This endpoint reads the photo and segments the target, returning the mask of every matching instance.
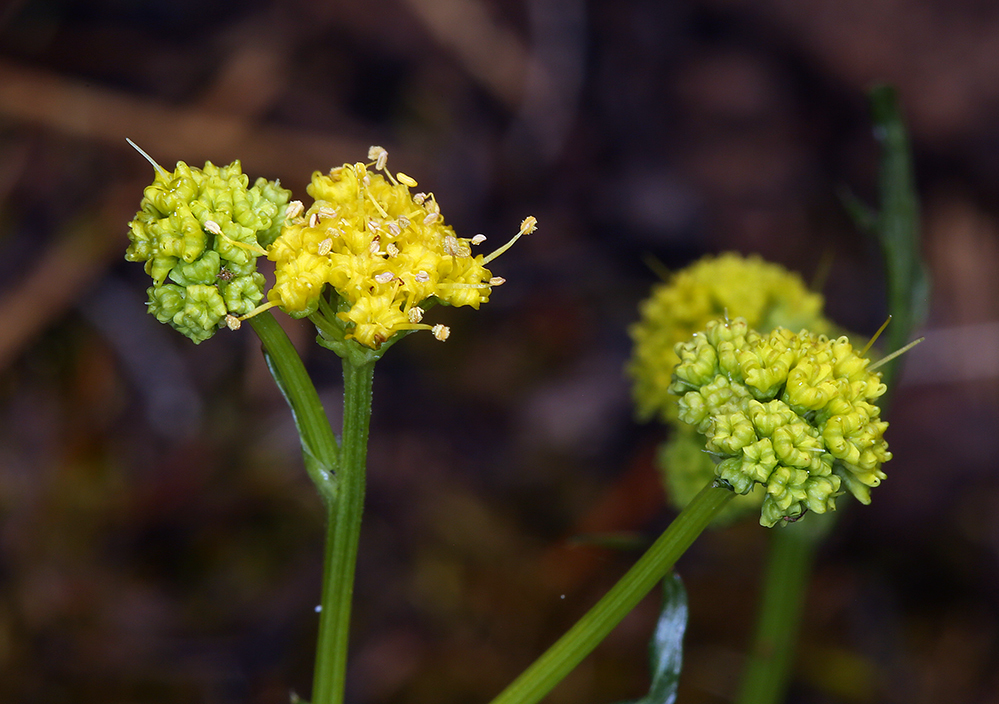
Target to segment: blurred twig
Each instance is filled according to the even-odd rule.
[[[492,17],[481,0],[406,0],[409,6],[441,44],[450,48],[464,65],[466,70],[497,99],[512,109],[521,102],[530,59],[528,49],[512,29]]]
[[[130,137],[166,164],[174,157],[194,162],[212,159],[224,162],[239,157],[248,171],[269,177],[310,173],[314,170],[344,161],[354,155],[366,155],[369,144],[358,140],[259,125],[240,117],[135,98],[126,94],[0,60],[0,115],[77,136],[109,142],[126,150],[125,137]]]
[[[0,294],[0,369],[4,369],[25,345],[80,299],[87,286],[102,276],[107,266],[122,253],[125,240],[124,233],[128,210],[127,199],[133,199],[136,186],[130,182],[110,187],[103,202],[68,228],[65,234],[52,243],[31,270],[15,287]]]

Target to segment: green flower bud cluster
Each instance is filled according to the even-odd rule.
[[[279,234],[291,192],[260,177],[251,188],[238,160],[227,166],[217,167],[209,161],[202,170],[179,161],[173,174],[155,164],[155,181],[145,189],[139,211],[129,224],[131,243],[126,252],[126,260],[145,262],[145,270],[154,280],[148,291],[148,309],[161,323],[167,323],[197,343],[210,338],[220,326],[254,310],[263,298],[264,277],[256,271],[256,259]]]
[[[886,477],[880,466],[892,457],[882,436],[887,426],[874,403],[886,390],[879,373],[867,371],[869,360],[859,355],[845,336],[834,340],[803,330],[796,334],[780,327],[765,335],[751,329],[744,319],[712,321],[690,341],[677,344],[675,351],[680,359],[669,390],[679,396],[679,418],[707,437],[706,450],[716,458],[715,474],[738,493],[747,494],[758,482],[767,490],[761,510],[761,524],[770,527],[782,520],[795,520],[807,510],[822,513],[835,508],[834,501],[843,487],[864,504],[870,503],[869,489]]]

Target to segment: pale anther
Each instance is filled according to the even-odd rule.
[[[426,282],[430,280],[429,274],[425,271],[420,270],[414,277],[416,281],[421,283]]]
[[[414,195],[413,198],[414,203],[418,205],[422,205],[427,198],[427,194],[421,192]]]
[[[207,220],[204,224],[205,229],[213,234],[218,235],[222,234],[221,228],[218,223],[212,220]]]
[[[520,234],[530,234],[537,230],[537,219],[533,216],[527,216],[522,222],[520,228]]]
[[[443,244],[443,249],[448,255],[458,257],[461,253],[460,246],[457,238],[452,235],[446,235]]]
[[[429,212],[423,220],[423,225],[429,225],[435,222],[439,218],[439,214],[435,212]]]
[[[320,256],[325,256],[329,254],[332,248],[332,244],[333,242],[332,238],[328,237],[319,243],[317,251]]]
[[[498,286],[503,284],[507,280],[502,277],[491,277],[488,283],[492,286]]]
[[[239,318],[231,314],[227,314],[225,317],[225,322],[227,326],[230,330],[237,331],[241,326],[241,322]]]
[[[450,328],[442,324],[437,324],[433,326],[431,331],[435,338],[440,341],[445,341],[449,337],[450,333]]]
[[[478,245],[482,243],[488,238],[483,234],[477,234],[471,238],[471,244]]]
[[[395,275],[391,272],[384,272],[374,276],[375,281],[382,284],[391,282]]]
[[[320,216],[318,212],[313,212],[310,217],[309,222],[309,228],[313,228],[317,227],[320,221]]]
[[[386,248],[386,251],[389,257],[393,257],[399,254],[399,250],[398,246],[393,243],[389,243]]]
[[[418,185],[416,180],[406,174],[399,172],[396,175],[397,180],[402,184],[410,188],[414,188]]]
[[[304,206],[302,202],[298,200],[295,200],[288,203],[285,214],[285,219],[294,219],[303,212]]]
[[[422,308],[418,306],[414,306],[406,313],[410,323],[419,323],[422,319],[425,312]]]
[[[380,171],[385,169],[387,161],[388,154],[387,150],[379,146],[373,146],[369,148],[368,158],[376,162],[375,165],[376,169]]]
[[[398,237],[401,233],[401,229],[399,225],[393,221],[387,222],[386,228],[393,237]]]

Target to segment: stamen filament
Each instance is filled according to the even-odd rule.
[[[254,245],[236,240],[229,237],[220,229],[217,235],[224,239],[232,245],[250,252],[257,256],[266,256],[267,252],[258,245]]]
[[[481,283],[475,284],[471,283],[449,282],[444,281],[437,283],[438,287],[443,288],[470,289],[479,289],[490,288],[492,284],[488,283]]]
[[[901,355],[908,351],[926,339],[925,337],[921,337],[904,346],[898,350],[881,359],[869,366],[868,370],[872,371]]]
[[[134,142],[130,138],[126,138],[126,141],[146,159],[154,168],[159,175],[165,178],[169,177],[170,173],[168,172],[161,166],[150,156]]]
[[[374,198],[369,191],[365,190],[365,195],[371,202],[379,212],[383,218],[389,219],[389,215],[380,203]]]
[[[876,332],[863,349],[859,353],[860,356],[866,356],[867,353],[872,346],[886,328],[892,319],[891,314]]]
[[[484,258],[482,264],[486,265],[512,247],[515,243],[523,234],[519,233],[504,245],[485,257]]]
[[[247,320],[280,304],[274,300],[267,303],[262,304],[243,316],[236,318],[239,321]]]
[[[508,242],[484,258],[482,264],[486,265],[509,249],[521,236],[535,232],[537,221],[533,216],[528,216],[521,224],[520,231]]]

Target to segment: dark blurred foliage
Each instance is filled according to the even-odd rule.
[[[543,650],[619,576],[636,555],[578,544],[573,535],[627,532],[650,540],[671,518],[651,463],[662,429],[633,423],[623,366],[630,351],[626,329],[655,277],[648,260],[674,269],[709,251],[757,252],[812,277],[831,261],[824,285],[830,314],[847,328],[870,335],[887,314],[878,247],[846,218],[836,193],[845,185],[869,201],[876,195],[877,158],[864,94],[876,80],[897,85],[913,136],[933,294],[925,344],[911,352],[891,410],[889,477],[869,507],[848,506],[817,559],[789,702],[999,702],[999,392],[999,5],[981,0],[603,0],[367,0],[363,2],[22,1],[0,8],[0,586],[0,702],[281,702],[310,688],[323,531],[320,506],[303,470],[290,417],[264,367],[252,331],[225,332],[197,347],[145,314],[142,268],[123,262],[126,227],[153,172],[124,142],[129,136],[162,163],[242,160],[246,173],[280,178],[302,198],[311,171],[363,158],[370,143],[388,147],[391,163],[434,191],[449,221],[468,236],[483,231],[498,245],[531,213],[541,227],[494,264],[508,281],[481,311],[433,309],[454,331],[446,345],[420,334],[395,347],[377,370],[367,512],[356,589],[350,702],[485,702]],[[680,563],[692,609],[680,702],[723,702],[731,698],[750,633],[768,532],[751,522],[704,536]],[[551,696],[551,702],[612,701],[637,696],[647,687],[645,650],[658,607],[651,597]],[[307,327],[289,323],[336,423],[340,386],[338,360],[311,343]]]

